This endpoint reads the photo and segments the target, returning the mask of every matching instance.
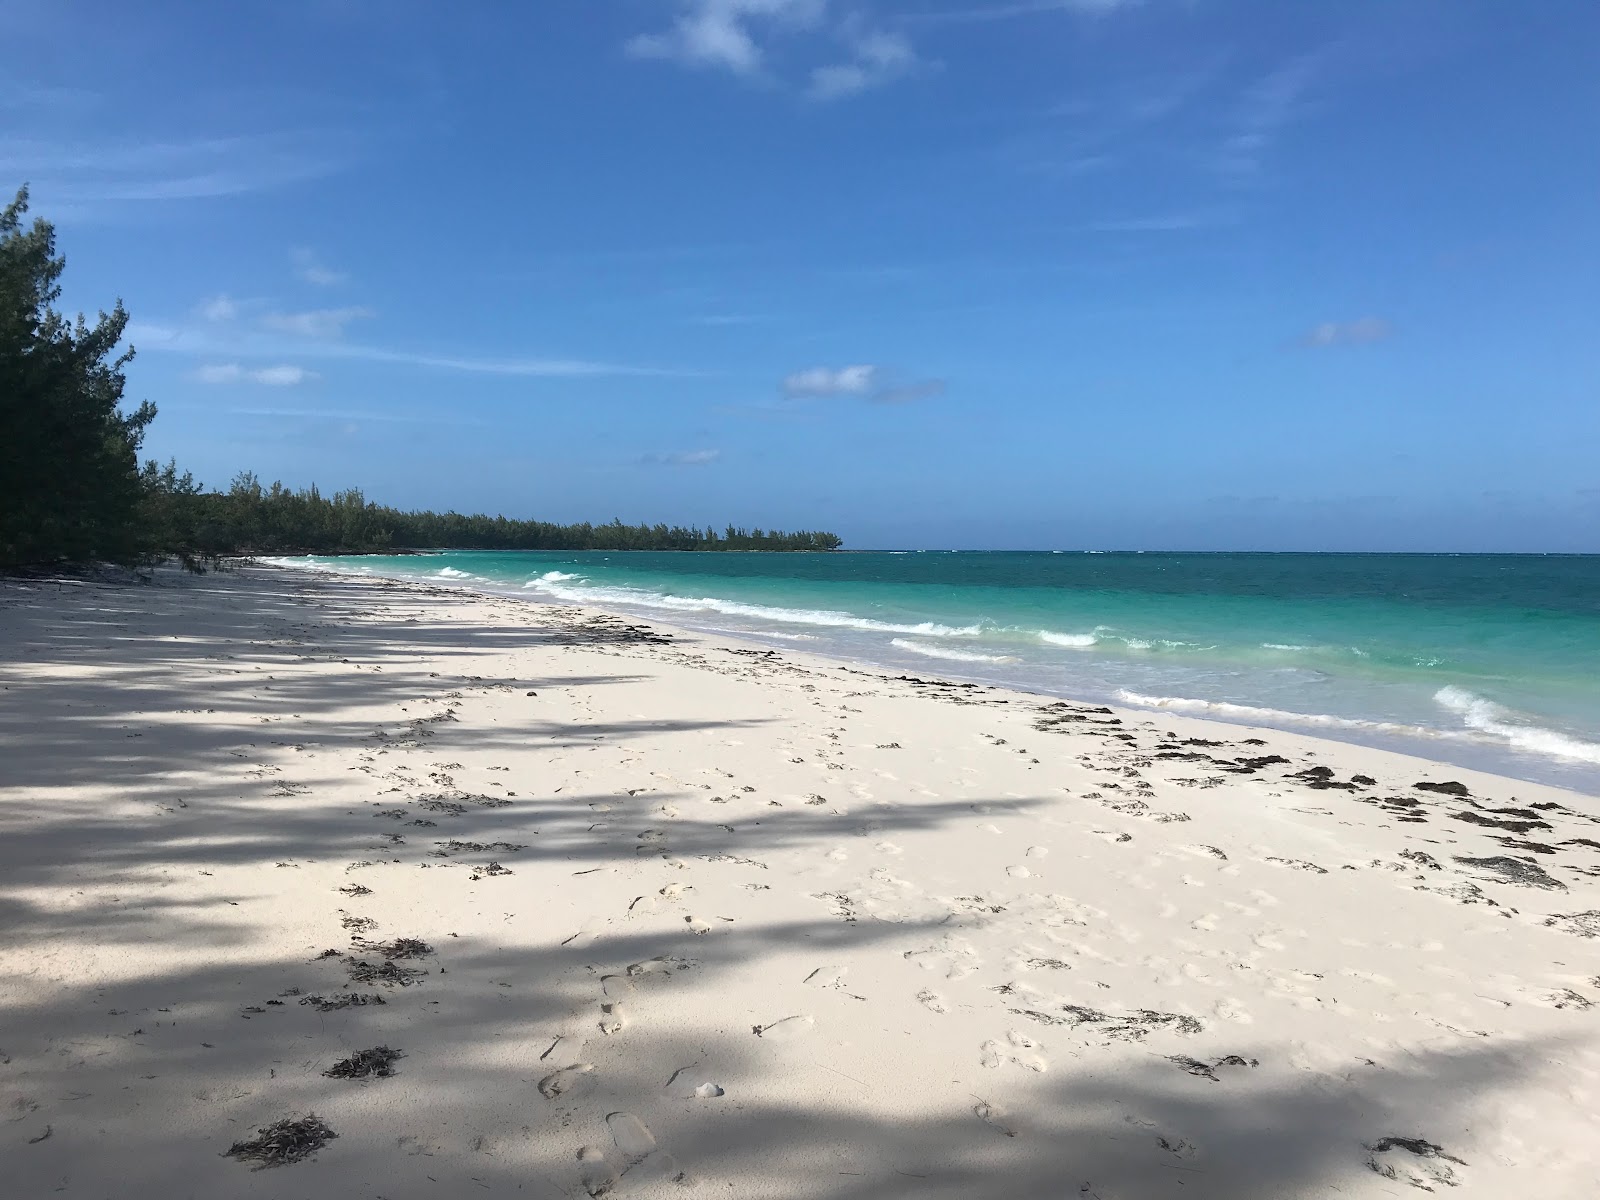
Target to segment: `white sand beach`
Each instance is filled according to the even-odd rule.
[[[252,567],[194,578],[163,571],[152,584],[0,583],[0,1192],[27,1200],[464,1197],[1193,1198],[1600,1195],[1600,800],[1330,741],[885,674],[584,611],[424,586]],[[315,1114],[335,1136],[305,1160],[258,1170],[224,1152],[277,1121]],[[387,1076],[329,1077],[336,1062],[380,1045],[402,1053]]]

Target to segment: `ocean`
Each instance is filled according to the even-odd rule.
[[[1039,693],[1293,730],[1392,749],[1600,795],[1600,556],[1555,556],[994,552],[678,553],[447,552],[426,555],[283,558],[271,562],[428,580],[544,601],[577,603],[892,669],[997,684]]]

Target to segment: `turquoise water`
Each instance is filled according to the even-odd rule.
[[[435,555],[280,560],[520,593],[534,600],[582,603],[880,665],[1002,684],[1053,694],[1302,730],[1600,792],[1600,556],[1482,556],[1265,554],[905,553],[759,554],[447,552]]]

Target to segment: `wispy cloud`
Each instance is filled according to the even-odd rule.
[[[1364,345],[1386,340],[1394,334],[1390,323],[1380,318],[1370,316],[1343,322],[1323,322],[1309,330],[1298,341],[1300,345],[1312,348]]]
[[[568,358],[514,358],[424,353],[351,343],[329,337],[269,337],[247,331],[219,336],[214,325],[176,325],[137,321],[130,324],[125,340],[142,350],[211,358],[280,359],[287,356],[325,360],[342,360],[434,369],[461,373],[526,378],[576,378],[609,376],[671,378],[703,377],[703,372],[681,369],[620,364]]]
[[[309,338],[337,338],[343,336],[346,326],[355,320],[370,319],[376,315],[374,311],[364,306],[349,306],[335,309],[314,310],[291,313],[268,313],[261,316],[261,323],[265,328],[278,332]]]
[[[768,68],[773,43],[807,34],[812,43],[825,39],[844,46],[845,59],[816,65],[806,73],[805,95],[821,102],[855,95],[905,76],[923,63],[905,33],[870,27],[858,14],[832,19],[825,0],[678,0],[678,12],[668,30],[633,37],[624,45],[625,52],[632,58],[670,61],[686,67],[726,71],[744,78],[775,82],[775,73]]]
[[[921,23],[983,23],[1056,13],[1070,13],[1087,16],[1104,16],[1117,11],[1140,7],[1144,0],[1023,0],[1023,2],[940,10],[932,10],[906,15],[904,20]]]
[[[189,377],[198,382],[209,384],[231,384],[244,382],[277,387],[292,387],[317,379],[317,374],[301,367],[292,365],[280,365],[251,369],[247,369],[236,363],[205,364],[193,371]]]
[[[208,406],[205,412],[239,416],[342,421],[368,421],[391,423],[453,425],[484,425],[484,420],[462,415],[458,412],[410,413],[385,410],[335,410],[247,406],[215,408]]]
[[[780,388],[785,398],[791,400],[854,397],[878,404],[904,404],[942,394],[946,386],[944,381],[936,379],[901,381],[887,379],[879,366],[862,364],[837,368],[815,367],[793,373],[783,379]]]
[[[843,30],[849,56],[848,61],[814,68],[807,94],[818,100],[836,100],[891,82],[918,67],[920,60],[910,41],[903,34],[859,29],[852,25]]]
[[[825,8],[823,0],[681,0],[679,13],[668,31],[634,37],[624,46],[627,53],[636,58],[671,60],[687,66],[716,68],[747,76],[757,75],[765,65],[765,52],[757,39],[757,31],[768,33],[813,28],[822,18]]]
[[[345,137],[324,132],[292,132],[164,140],[146,138],[117,140],[65,130],[55,137],[35,138],[0,135],[0,176],[31,180],[36,206],[54,217],[98,217],[124,205],[228,197],[281,187],[334,173],[352,159]]]
[[[199,307],[198,311],[202,318],[208,321],[221,323],[234,320],[238,315],[239,309],[237,303],[225,294],[220,294],[203,302]]]
[[[1222,174],[1242,179],[1256,175],[1261,169],[1264,158],[1280,136],[1300,114],[1306,94],[1314,85],[1323,69],[1326,54],[1313,52],[1294,58],[1274,69],[1245,89],[1239,100],[1232,129],[1215,157],[1213,166]]]
[[[718,460],[721,456],[721,451],[717,449],[700,449],[689,451],[645,454],[637,461],[642,465],[677,466],[699,466],[708,465]]]
[[[865,395],[873,391],[878,371],[876,366],[863,364],[838,368],[816,367],[792,373],[784,378],[781,385],[783,393],[790,398]]]
[[[296,275],[303,281],[319,287],[337,286],[348,282],[349,274],[328,268],[310,248],[297,248],[291,253]]]

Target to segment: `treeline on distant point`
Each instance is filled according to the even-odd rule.
[[[66,261],[56,254],[55,229],[40,218],[24,228],[28,196],[25,186],[0,213],[0,569],[98,561],[137,565],[175,556],[192,568],[224,556],[279,553],[366,553],[405,549],[463,548],[497,550],[834,550],[842,543],[833,533],[670,527],[663,525],[567,525],[475,515],[404,511],[372,503],[355,489],[324,495],[316,488],[263,487],[249,471],[237,477],[227,492],[207,491],[174,463],[139,462],[139,449],[157,408],[147,400],[128,413],[121,408],[131,348],[118,352],[129,319],[120,302],[91,325],[81,316],[71,322],[54,310]]]
[[[747,550],[792,551],[837,549],[841,541],[835,534],[813,531],[787,532],[727,527],[724,531],[664,525],[582,524],[566,525],[496,516],[400,510],[370,502],[357,489],[324,495],[315,487],[294,491],[277,482],[264,488],[252,473],[241,473],[227,492],[204,492],[172,466],[158,469],[148,463],[146,495],[152,524],[171,553],[195,560],[244,553],[370,553],[404,549],[568,550]]]

